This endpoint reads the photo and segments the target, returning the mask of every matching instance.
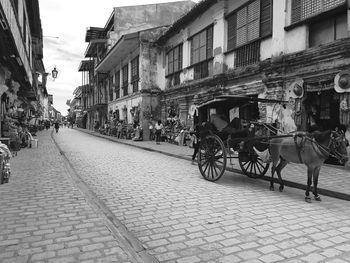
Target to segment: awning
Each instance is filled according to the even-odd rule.
[[[107,72],[111,70],[121,63],[121,61],[125,58],[139,46],[139,32],[135,32],[137,33],[133,33],[127,34],[122,36],[118,41],[102,60],[100,62],[96,67],[96,71],[99,72]]]
[[[85,42],[89,42],[96,39],[105,39],[106,37],[106,33],[104,29],[105,28],[95,27],[91,27],[87,29],[85,38]]]
[[[91,40],[85,52],[85,57],[96,57],[97,55],[97,47],[100,46],[104,46],[107,41],[107,39],[98,39],[96,40]]]
[[[81,61],[81,62],[78,69],[79,72],[89,71],[93,69],[94,62],[91,60],[85,60]]]

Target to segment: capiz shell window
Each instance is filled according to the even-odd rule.
[[[262,37],[268,36],[272,34],[272,0],[256,0],[249,3],[236,10],[231,14],[227,17],[228,31],[228,38],[227,49],[231,50],[236,48],[250,43]]]
[[[345,1],[347,0],[290,0],[292,1],[291,24],[296,23],[312,17],[324,12],[331,10],[343,5],[345,6],[347,2]]]
[[[191,40],[191,65],[204,61],[207,59],[211,58],[213,55],[213,26],[210,26],[193,36]]]

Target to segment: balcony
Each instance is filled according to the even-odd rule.
[[[15,50],[9,50],[10,54],[9,54],[12,58],[16,60],[18,65],[24,67],[26,75],[25,77],[29,82],[32,86],[33,81],[31,64],[26,48],[25,44],[23,40],[21,31],[20,26],[18,22],[17,16],[11,1],[7,0],[0,0],[0,5],[2,6],[3,12],[0,12],[0,19],[3,20],[1,24],[2,28],[6,33],[10,34],[12,38],[14,43],[6,46],[9,48],[11,47]]]

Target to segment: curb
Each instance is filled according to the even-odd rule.
[[[160,153],[169,156],[180,159],[191,161],[191,158],[182,156],[175,154],[170,153],[160,150],[156,150],[152,149],[142,146],[130,144],[119,140],[107,135],[103,135],[92,131],[80,128],[74,128],[79,131],[93,136],[102,138],[111,141],[121,144],[145,150],[147,151]],[[350,194],[341,193],[323,188],[318,188],[318,193],[322,195],[331,197],[348,201],[350,201]],[[306,184],[297,183],[292,181],[284,180],[285,187],[286,186],[303,190],[306,190]],[[238,173],[244,175],[244,174],[241,170],[229,167],[227,167],[226,170],[234,173]],[[270,182],[271,178],[272,177],[265,176],[258,178]],[[273,182],[278,183],[278,181],[275,177]]]
[[[57,142],[54,138],[52,130],[51,134],[51,138],[58,150],[63,159],[65,167],[73,182],[76,186],[81,192],[88,202],[100,216],[104,218],[106,226],[111,232],[114,237],[123,244],[127,251],[125,251],[135,262],[142,263],[159,263],[159,261],[155,258],[147,253],[147,250],[143,246],[141,242],[130,232],[126,228],[117,218],[112,212],[96,195],[93,191],[83,180],[76,171],[74,167],[60,147]]]

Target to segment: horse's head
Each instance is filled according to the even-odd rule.
[[[330,153],[334,155],[341,163],[345,163],[349,160],[348,155],[346,147],[349,146],[349,142],[345,137],[345,136],[344,132],[340,131],[332,131],[331,135],[330,146]]]

